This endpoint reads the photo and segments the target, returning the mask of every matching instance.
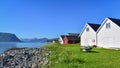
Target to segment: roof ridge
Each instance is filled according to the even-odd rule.
[[[116,25],[120,26],[120,19],[114,18],[109,18],[111,17],[107,18],[116,24]]]
[[[97,30],[100,26],[100,24],[88,24],[94,31],[98,31]]]
[[[99,25],[101,24],[95,23],[86,23],[88,24]]]
[[[109,19],[115,19],[120,20],[119,18],[107,17]]]

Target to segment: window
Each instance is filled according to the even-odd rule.
[[[109,29],[110,27],[110,23],[106,23],[106,28]]]
[[[86,29],[87,33],[89,31],[89,27],[87,27]]]

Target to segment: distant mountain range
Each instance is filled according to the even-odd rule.
[[[19,39],[24,42],[47,42],[48,39],[46,38],[42,38],[38,39],[38,38],[26,39],[21,39],[23,38]]]
[[[46,38],[39,38],[25,39],[23,38],[19,39],[15,34],[9,33],[0,33],[0,42],[42,42],[40,43],[44,42],[42,43],[47,42],[52,42],[53,40],[56,41],[58,40],[58,38],[54,38],[50,39]]]
[[[51,38],[53,39],[48,39],[47,42],[58,41],[59,38]]]
[[[0,42],[21,42],[21,40],[17,38],[18,37],[14,34],[8,33],[0,33]]]

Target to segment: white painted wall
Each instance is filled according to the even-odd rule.
[[[108,19],[107,18],[105,22],[103,22],[103,27],[102,25],[101,30],[100,28],[97,34],[97,46],[105,48],[120,48],[120,27],[118,26],[110,20]],[[108,29],[106,29],[106,23],[110,23],[110,28]]]
[[[85,28],[84,29],[84,30],[81,35],[81,46],[86,46],[90,45],[88,46],[96,45],[96,32],[87,24]],[[89,31],[87,33],[86,28],[89,27]],[[92,41],[95,40],[95,42]]]
[[[59,42],[60,44],[64,44],[63,41],[62,37],[59,37]]]

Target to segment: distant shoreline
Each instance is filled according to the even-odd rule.
[[[46,43],[36,42],[0,42],[0,53],[2,53],[6,51],[7,50],[14,48],[35,48],[43,46],[47,44],[48,44],[50,43]]]

